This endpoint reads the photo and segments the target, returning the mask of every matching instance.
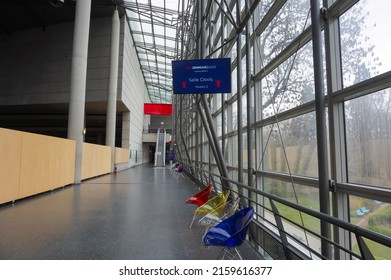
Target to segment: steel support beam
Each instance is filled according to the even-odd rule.
[[[188,150],[187,145],[185,141],[185,138],[183,134],[182,124],[183,122],[183,107],[182,109],[183,103],[183,97],[182,95],[178,98],[180,99],[179,104],[180,104],[179,111],[179,119],[180,117],[179,124],[179,128],[180,134],[185,151],[187,159],[188,159],[189,164],[193,165],[192,164],[191,158]],[[182,159],[183,161],[183,158]]]
[[[313,53],[315,88],[315,102],[316,114],[317,136],[318,167],[319,181],[319,193],[320,213],[329,214],[330,205],[329,198],[329,179],[328,168],[327,145],[326,120],[325,97],[324,92],[323,79],[322,52],[321,25],[321,17],[319,1],[317,0],[311,0],[312,39],[313,43]],[[331,239],[331,231],[330,224],[323,220],[320,223],[321,231],[321,235],[328,239]],[[331,247],[329,243],[322,239],[321,246],[321,251],[323,256],[329,259],[333,258],[332,257]]]
[[[202,95],[199,99],[200,102],[197,102],[198,111],[203,125],[208,138],[209,144],[214,155],[220,173],[223,177],[228,178],[228,174],[227,169],[214,127],[212,117],[209,108],[207,100],[205,95]],[[204,24],[203,11],[203,1],[198,1],[198,22],[199,38],[197,48],[197,53],[199,58],[204,58],[204,49],[203,51],[204,43],[203,32],[202,32]],[[229,182],[223,179],[222,178],[223,189],[230,188]]]
[[[253,169],[252,138],[253,133],[252,130],[252,125],[254,121],[253,95],[251,93],[251,60],[250,62],[251,57],[250,34],[249,27],[250,29],[250,25],[248,22],[245,30],[246,40],[246,80],[247,102],[247,146],[248,156],[247,154],[248,161],[247,165],[248,173],[248,184],[251,188],[252,184],[253,176],[254,167]]]
[[[237,127],[238,135],[237,133],[238,141],[238,149],[237,153],[238,159],[238,181],[243,184],[243,143],[242,112],[242,67],[241,58],[242,40],[241,35],[239,32],[237,35],[237,60],[236,58],[237,64]],[[236,10],[237,22],[240,23],[240,7],[239,2],[236,6]]]

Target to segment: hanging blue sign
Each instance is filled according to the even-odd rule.
[[[231,67],[230,69],[231,62],[230,58],[223,58],[221,59],[186,60],[172,61],[173,87],[173,94],[206,93],[231,93]]]

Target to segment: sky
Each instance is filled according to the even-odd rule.
[[[380,69],[380,74],[391,70],[391,18],[390,14],[391,6],[391,0],[368,0],[366,7],[370,13],[368,19],[367,24],[368,28],[363,29],[364,34],[369,37],[371,41],[375,47],[374,51],[376,56],[380,58],[382,65]]]

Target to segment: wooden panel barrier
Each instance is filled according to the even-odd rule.
[[[22,145],[22,134],[21,132],[4,129],[0,129],[0,195],[0,203],[3,203],[15,200],[18,198],[20,175],[21,147]]]
[[[111,172],[111,147],[87,143],[83,143],[82,167],[82,173],[81,178],[82,180],[109,173]]]
[[[130,151],[129,149],[121,148],[117,148],[116,146],[115,151],[115,164],[121,163],[125,163],[129,162],[130,155]]]
[[[74,182],[75,146],[75,141],[71,140],[46,136],[0,128],[0,197],[0,204],[23,198],[57,188]]]

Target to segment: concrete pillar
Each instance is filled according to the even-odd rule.
[[[76,7],[73,42],[71,75],[71,83],[68,122],[68,138],[76,141],[75,177],[74,183],[79,184],[81,181],[82,157],[83,136],[85,108],[86,82],[87,70],[88,45],[91,5],[91,0],[78,0],[76,3]]]
[[[118,72],[119,43],[120,41],[120,24],[118,12],[119,11],[115,10],[112,18],[111,35],[110,61],[109,78],[109,85],[107,105],[106,126],[106,145],[112,147],[112,172],[114,167],[114,157],[115,139],[116,117],[117,88]]]

